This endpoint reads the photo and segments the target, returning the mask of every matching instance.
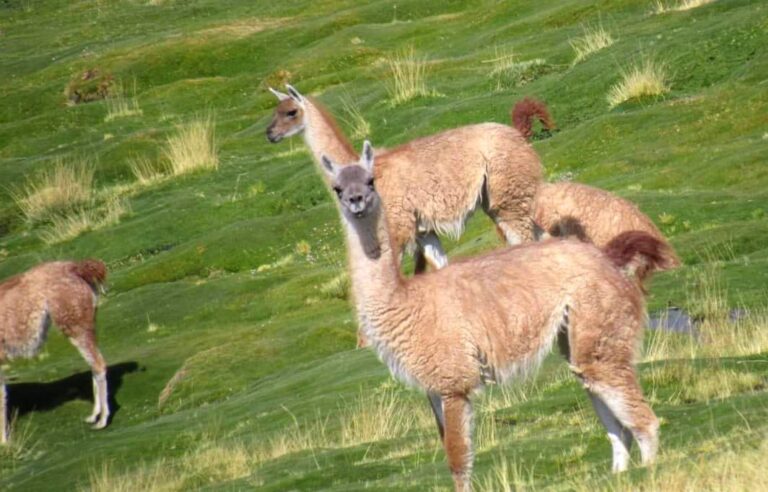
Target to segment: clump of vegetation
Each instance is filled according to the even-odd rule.
[[[349,297],[350,285],[350,280],[347,271],[343,271],[326,282],[320,285],[319,290],[322,295],[327,298],[347,299]]]
[[[356,103],[350,99],[344,98],[343,97],[342,102],[343,109],[346,114],[346,122],[351,128],[350,135],[352,139],[362,139],[369,136],[371,132],[371,128],[369,123],[365,119]]]
[[[611,35],[604,29],[601,24],[596,27],[583,27],[583,36],[568,41],[575,53],[575,57],[572,64],[575,65],[582,61],[592,54],[597,52],[612,45],[615,41]]]
[[[433,91],[428,90],[426,83],[427,62],[425,58],[417,56],[412,46],[409,48],[397,53],[385,60],[389,69],[388,90],[390,98],[390,102],[394,105],[400,104],[421,96],[428,96],[433,95]]]
[[[183,126],[178,127],[176,133],[167,139],[165,153],[171,174],[175,176],[203,170],[218,170],[219,161],[215,136],[215,124],[213,116],[200,117]]]
[[[490,75],[494,83],[494,90],[499,91],[524,85],[536,79],[547,71],[546,60],[539,58],[523,61],[517,61],[516,56],[512,50],[504,50],[496,47],[494,53],[494,58],[488,60],[484,60],[483,63],[491,64],[491,70]]]
[[[340,442],[342,446],[350,446],[364,443],[381,441],[405,436],[410,430],[431,427],[433,419],[424,405],[414,405],[402,397],[400,393],[390,386],[385,385],[369,397],[361,393],[355,402],[342,411]]]
[[[90,102],[107,98],[112,93],[114,86],[114,78],[111,73],[102,72],[99,68],[87,70],[69,82],[64,90],[64,94],[67,100],[67,104],[72,105]]]
[[[51,245],[71,240],[85,232],[101,229],[119,223],[121,218],[131,212],[130,205],[126,199],[115,196],[110,198],[101,206],[95,206],[89,205],[65,214],[51,216],[49,225],[39,232],[39,236],[46,244]]]
[[[105,123],[115,119],[133,116],[139,116],[143,114],[138,102],[136,95],[136,85],[134,80],[132,94],[127,96],[121,81],[114,84],[114,88],[105,98],[107,113],[104,119]]]
[[[148,186],[161,180],[165,177],[165,167],[158,166],[155,162],[145,157],[138,156],[129,160],[129,166],[131,171],[135,178],[137,183],[142,186]]]
[[[607,98],[610,107],[612,108],[628,100],[646,96],[656,96],[661,95],[669,91],[669,75],[668,77],[666,66],[647,57],[639,63],[627,70],[623,70],[621,74],[621,81],[612,87],[609,91]]]
[[[652,14],[662,14],[668,12],[679,11],[683,11],[697,8],[710,3],[712,3],[716,0],[680,0],[677,4],[671,5],[665,4],[663,0],[655,0],[652,7]]]
[[[33,177],[28,179],[26,184],[20,189],[12,192],[13,199],[27,220],[34,222],[49,218],[53,214],[62,214],[89,201],[92,195],[94,171],[92,166],[85,161],[69,163],[59,158],[54,161],[53,165]]]
[[[109,465],[105,464],[99,469],[90,471],[89,485],[81,488],[81,492],[131,492],[137,490],[142,490],[156,492],[174,492],[182,490],[183,482],[175,473],[169,473],[168,465],[162,460],[150,465],[142,464],[128,472],[120,473],[113,472]]]

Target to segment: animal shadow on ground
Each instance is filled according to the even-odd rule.
[[[33,411],[46,411],[54,409],[69,401],[80,400],[93,401],[92,375],[90,371],[85,371],[58,380],[44,383],[16,383],[7,385],[9,414],[16,412],[21,416]],[[111,410],[110,421],[119,410],[120,406],[115,398],[121,386],[124,375],[139,370],[139,363],[131,361],[108,366],[107,371],[107,382],[110,412]]]

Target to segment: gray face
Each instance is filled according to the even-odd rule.
[[[374,177],[369,171],[358,165],[349,165],[343,167],[337,174],[332,186],[338,197],[342,206],[342,209],[349,217],[360,218],[366,217],[369,213],[377,207],[379,198],[374,186]]]

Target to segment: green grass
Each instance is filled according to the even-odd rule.
[[[367,133],[375,145],[388,147],[450,127],[482,121],[508,122],[511,105],[528,94],[547,102],[560,131],[535,145],[550,177],[568,174],[636,201],[670,238],[686,266],[653,279],[648,302],[653,310],[671,303],[705,311],[709,298],[694,289],[703,272],[717,277],[724,303],[763,313],[768,301],[768,138],[764,115],[768,113],[768,6],[757,0],[716,1],[693,9],[650,16],[651,2],[511,1],[388,2],[138,1],[64,2],[0,2],[0,279],[52,258],[101,257],[110,265],[110,289],[98,310],[99,342],[110,365],[117,408],[110,428],[94,433],[81,421],[90,411],[90,383],[85,364],[60,334],[53,332],[39,360],[14,362],[9,370],[11,406],[17,409],[14,447],[1,451],[0,487],[6,490],[118,489],[136,484],[155,489],[374,490],[450,490],[451,481],[423,396],[394,384],[372,352],[355,350],[356,326],[342,269],[345,253],[335,208],[299,139],[271,145],[263,135],[276,99],[265,89],[288,81],[327,104],[358,147]],[[694,472],[703,486],[719,482],[705,471],[737,475],[733,463],[743,457],[747,477],[768,429],[768,355],[753,343],[730,349],[727,333],[718,345],[692,352],[673,340],[641,367],[643,385],[663,423],[660,465],[652,470],[633,469],[623,478],[610,477],[610,448],[582,390],[553,355],[534,382],[481,398],[477,406],[479,448],[474,475],[477,490],[503,490],[504,484],[547,490],[660,488]],[[13,196],[61,162],[91,162],[90,193],[101,206],[116,195],[130,212],[116,221],[44,242],[54,225],[48,210],[28,221]],[[215,139],[205,146],[217,170],[170,176],[167,144],[202,115],[215,115]],[[109,118],[115,99],[67,106],[64,91],[73,78],[94,67],[130,84],[130,99],[142,112]],[[630,63],[647,57],[665,63],[669,91],[659,96],[633,98],[610,108],[605,98]],[[426,63],[424,94],[394,104],[388,58],[413,47]],[[460,241],[444,240],[451,257],[472,255],[501,246],[489,219],[477,213]],[[574,63],[573,41],[584,36],[584,26],[604,26],[615,42]],[[376,429],[355,427],[354,420],[389,419]],[[408,421],[392,421],[393,401]],[[740,482],[724,480],[735,491]]]

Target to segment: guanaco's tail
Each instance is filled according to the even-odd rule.
[[[642,231],[628,231],[620,234],[614,238],[603,248],[603,252],[615,265],[626,273],[635,277],[641,285],[649,276],[652,272],[672,269],[680,266],[680,261],[671,246],[666,242]]]
[[[102,260],[87,259],[79,262],[73,262],[73,273],[85,280],[94,290],[97,290],[105,283],[107,275],[107,268]]]
[[[538,100],[528,97],[526,97],[516,103],[511,112],[511,117],[513,125],[527,140],[532,136],[532,130],[533,118],[537,117],[546,130],[550,130],[554,129],[555,125],[545,104]]]

